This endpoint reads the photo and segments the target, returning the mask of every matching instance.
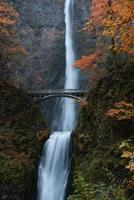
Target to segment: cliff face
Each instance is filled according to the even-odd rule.
[[[22,80],[22,82],[26,84],[26,86],[34,88],[41,88],[62,87],[64,82],[65,53],[65,34],[64,11],[64,0],[10,0],[16,8],[20,14],[20,18],[18,22],[18,36],[20,41],[24,46],[27,50],[28,54],[26,58],[23,63],[21,70],[18,72]],[[88,41],[84,40],[85,33],[79,34],[82,27],[86,21],[88,17],[89,5],[89,0],[79,0],[81,1],[74,0],[74,29],[75,47],[78,57],[87,51],[86,47]]]

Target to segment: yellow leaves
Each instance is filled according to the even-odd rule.
[[[120,149],[124,149],[121,156],[119,157],[123,158],[127,158],[128,159],[128,163],[125,167],[125,169],[127,169],[131,172],[133,172],[134,170],[134,153],[133,144],[132,142],[131,144],[132,140],[125,140],[127,141],[123,141],[119,147]],[[133,183],[132,185],[130,183],[131,187],[133,184],[134,187]]]
[[[129,158],[133,159],[134,157],[134,151],[130,152],[131,151],[123,151],[123,154],[120,156],[123,158]]]
[[[126,158],[130,159],[129,164],[124,168],[127,169],[131,172],[133,172],[134,170],[134,151],[123,151],[123,154],[121,156],[122,158]]]
[[[123,141],[119,147],[119,149],[121,149],[125,147],[129,148],[129,143],[128,142],[132,141],[130,140],[126,140],[128,141]]]

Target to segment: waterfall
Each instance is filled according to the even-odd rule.
[[[66,76],[65,85],[65,89],[77,89],[78,87],[78,70],[73,67],[72,66],[75,60],[75,55],[73,47],[73,33],[72,31],[73,27],[72,18],[71,18],[73,15],[73,0],[66,0],[65,3],[65,16],[66,32],[65,36],[66,54]],[[63,105],[63,115],[62,113],[63,119],[63,129],[66,130],[71,130],[74,128],[76,119],[75,104],[71,99],[65,99]]]
[[[64,200],[65,198],[67,184],[68,180],[68,176],[70,168],[70,143],[71,133],[74,127],[76,119],[75,105],[74,101],[64,98],[61,100],[62,111],[56,119],[58,124],[59,120],[60,122],[59,126],[62,131],[58,132],[53,132],[47,142],[45,143],[40,163],[38,177],[38,200]],[[73,35],[72,30],[73,26],[72,22],[73,10],[73,0],[65,0],[65,19],[66,29],[65,33],[66,59],[66,63],[65,84],[64,89],[78,89],[78,71],[71,66],[74,63],[75,57],[73,46]],[[57,119],[60,118],[60,120]]]

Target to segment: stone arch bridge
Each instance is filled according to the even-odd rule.
[[[36,101],[42,101],[57,97],[64,97],[73,99],[81,103],[86,104],[87,104],[86,99],[87,99],[88,91],[87,89],[59,89],[55,89],[51,90],[51,89],[49,90],[29,90],[28,92],[32,99]]]

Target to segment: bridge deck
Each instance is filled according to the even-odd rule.
[[[35,100],[44,100],[57,97],[66,97],[75,99],[84,103],[85,105],[86,103],[85,99],[87,98],[88,90],[68,89],[56,89],[54,90],[34,90],[28,91],[29,95],[31,95],[31,97]]]
[[[52,95],[57,94],[73,94],[71,95],[76,94],[87,94],[88,92],[88,90],[84,90],[72,89],[56,89],[54,90],[32,90],[27,92],[30,94],[38,94],[36,95],[41,94],[47,95],[54,94]]]

